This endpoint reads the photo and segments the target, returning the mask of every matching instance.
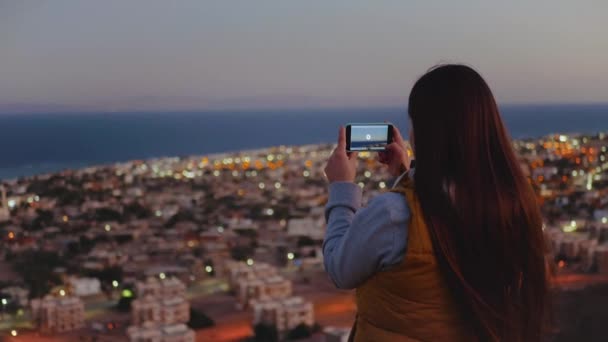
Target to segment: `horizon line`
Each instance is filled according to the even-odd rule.
[[[148,109],[118,109],[114,110],[106,109],[82,108],[63,108],[59,109],[55,108],[26,110],[25,108],[13,110],[4,110],[0,109],[0,115],[56,114],[100,114],[105,113],[109,114],[116,113],[161,113],[165,112],[176,113],[205,113],[238,112],[258,112],[262,111],[275,112],[289,112],[309,110],[313,111],[332,110],[350,110],[407,109],[407,104],[401,105],[391,104],[393,105],[325,105],[313,106],[309,105],[295,106],[254,106],[250,107],[236,106],[230,106],[215,108],[210,108],[174,109],[170,108]],[[498,103],[499,110],[502,107],[548,107],[571,106],[608,106],[608,102],[591,101],[589,102],[514,102]],[[52,107],[64,106],[62,105],[49,105]],[[33,104],[30,106],[45,106]]]

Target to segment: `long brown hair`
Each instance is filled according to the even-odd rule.
[[[410,94],[408,109],[415,136],[414,146],[416,159],[415,185],[418,196],[442,267],[456,299],[464,311],[463,316],[477,340],[526,341],[539,341],[542,335],[548,289],[545,274],[544,246],[542,230],[542,219],[534,192],[522,171],[489,86],[475,70],[463,65],[441,65],[430,70],[417,81]]]

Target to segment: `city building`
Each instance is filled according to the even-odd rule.
[[[597,266],[598,273],[603,274],[608,274],[608,245],[604,244],[605,245],[596,246],[595,251]]]
[[[78,329],[84,327],[84,304],[80,298],[75,296],[65,297],[59,297],[47,296],[42,299],[31,300],[32,314],[34,319],[38,324],[39,328],[42,333],[60,333]]]
[[[87,296],[95,295],[101,293],[101,285],[100,281],[96,278],[91,278],[81,277],[83,278],[75,277],[71,277],[68,279],[68,283],[71,288],[73,294],[80,297]]]
[[[244,262],[236,262],[230,261],[226,263],[226,267],[228,274],[230,288],[236,289],[239,283],[248,280],[253,280],[259,278],[268,278],[277,275],[278,272],[277,268],[266,263],[253,263],[251,266]]]
[[[281,299],[289,297],[292,295],[292,282],[280,276],[273,276],[269,278],[259,278],[252,280],[245,280],[239,283],[238,286],[237,298],[241,307],[249,307],[253,301],[266,301],[276,299]]]
[[[311,218],[296,218],[290,219],[287,223],[287,236],[292,237],[306,236],[314,240],[323,240],[325,232],[325,228],[324,219],[320,219],[314,220]]]
[[[190,318],[190,306],[188,301],[182,297],[174,297],[162,298],[151,296],[144,296],[146,297],[136,299],[131,303],[132,323],[134,325],[141,325],[147,322],[154,322],[166,324],[187,323]]]
[[[351,328],[336,327],[332,326],[328,326],[323,329],[324,341],[327,342],[347,342],[351,331]]]
[[[1,201],[0,204],[0,222],[8,221],[10,218],[10,212],[7,198],[6,194],[6,190],[4,186],[0,186]]]
[[[136,293],[138,297],[144,297],[149,296],[163,298],[171,298],[185,295],[186,287],[182,281],[174,277],[169,277],[161,280],[159,277],[149,277],[144,281],[136,282]]]
[[[127,335],[130,342],[195,342],[195,332],[184,324],[161,325],[149,322],[141,326],[132,326],[127,329]]]
[[[18,304],[19,306],[24,307],[28,306],[29,302],[28,295],[29,297],[29,290],[18,286],[11,286],[5,287],[0,289],[0,293],[8,296]]]
[[[314,312],[312,303],[300,297],[292,297],[290,298],[267,301],[252,302],[253,316],[253,324],[263,323],[276,326],[278,332],[285,332],[290,330],[301,324],[305,324],[309,326],[314,326]]]

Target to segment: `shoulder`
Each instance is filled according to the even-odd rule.
[[[410,216],[410,210],[405,196],[396,192],[385,192],[373,198],[368,205],[368,209],[388,216],[387,218],[394,222],[401,222],[409,220]]]

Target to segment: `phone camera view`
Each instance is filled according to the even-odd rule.
[[[360,125],[362,126],[353,125],[351,127],[350,142],[350,151],[383,151],[388,143],[389,127],[388,125]]]

